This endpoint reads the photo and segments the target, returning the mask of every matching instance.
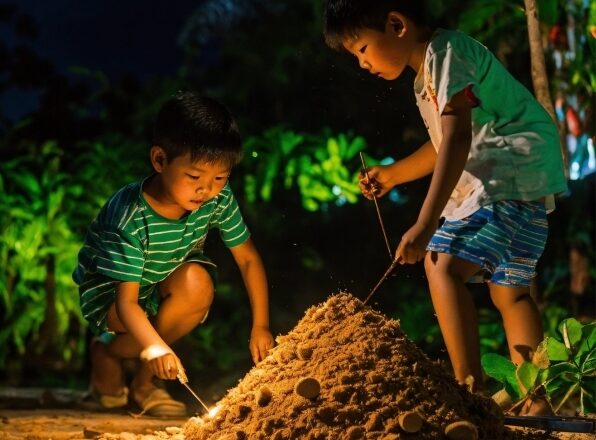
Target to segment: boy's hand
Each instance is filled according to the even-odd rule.
[[[181,362],[179,359],[169,347],[165,347],[153,345],[141,351],[141,359],[146,361],[151,372],[159,378],[165,380],[177,378],[178,371],[183,369]]]
[[[424,259],[426,252],[426,247],[431,238],[436,230],[438,223],[436,224],[426,225],[418,222],[408,230],[402,237],[397,249],[395,258],[402,264],[412,264]]]
[[[255,365],[266,357],[268,352],[273,346],[273,338],[268,328],[264,327],[253,327],[251,333],[251,337],[250,341],[249,346],[253,361]]]
[[[362,193],[365,197],[371,200],[373,199],[373,193],[377,197],[381,197],[389,191],[394,185],[392,182],[392,175],[388,166],[379,165],[367,168],[368,180],[367,177],[362,170],[360,173],[359,180],[359,186]]]

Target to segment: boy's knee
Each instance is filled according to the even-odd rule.
[[[524,302],[532,302],[534,301],[528,289],[522,288],[505,288],[501,287],[500,289],[491,289],[491,296],[493,303],[498,310],[502,311],[514,306],[519,303]]]
[[[212,302],[214,294],[214,286],[211,277],[205,268],[197,263],[187,263],[176,270],[175,279],[173,282],[165,286],[167,290],[166,295],[175,297],[185,302],[189,309],[195,311],[201,310],[209,308]]]

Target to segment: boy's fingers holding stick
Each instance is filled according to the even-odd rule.
[[[141,359],[147,362],[151,372],[161,379],[175,379],[181,365],[180,361],[170,348],[166,346],[156,345],[151,345],[142,351],[140,355]]]
[[[378,196],[380,192],[380,185],[375,179],[370,177],[370,175],[367,177],[362,171],[359,178],[359,186],[362,193],[365,197],[371,200],[376,196]]]
[[[155,367],[155,373],[159,378],[164,379],[175,379],[177,375],[178,369],[178,364],[175,356],[172,352],[171,354],[167,354],[153,360],[151,362]]]

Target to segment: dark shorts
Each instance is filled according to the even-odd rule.
[[[480,278],[475,277],[468,282],[479,282],[484,281],[507,286],[529,286],[534,275],[537,262],[544,250],[548,231],[545,206],[542,202],[500,201],[483,207],[465,219],[443,222],[432,238],[426,250],[449,254],[481,266],[483,270]]]
[[[102,342],[107,343],[111,342],[116,335],[112,330],[107,327],[107,318],[108,312],[115,299],[115,287],[118,281],[96,274],[80,286],[80,291],[81,295],[87,292],[95,293],[96,290],[105,298],[98,307],[94,308],[88,313],[83,313],[85,318],[88,322],[89,328],[94,335],[99,337]],[[157,313],[162,300],[162,294],[159,289],[159,283],[155,284],[141,285],[139,291],[139,304],[148,317],[155,316]],[[192,262],[200,264],[209,274],[213,282],[215,289],[218,281],[217,266],[202,254],[195,254],[187,257],[181,265]],[[207,319],[208,311],[201,322],[202,323]],[[178,265],[170,274],[174,272],[179,266]]]

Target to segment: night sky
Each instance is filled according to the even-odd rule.
[[[148,0],[18,0],[16,4],[19,10],[33,16],[38,27],[39,36],[35,44],[41,53],[60,66],[81,65],[94,69],[102,70],[110,74],[131,73],[146,75],[172,73],[179,64],[181,54],[181,50],[177,43],[177,36],[188,18],[200,2],[191,0],[154,1]]]
[[[177,41],[179,33],[190,16],[201,2],[196,0],[50,0],[1,1],[5,5],[15,5],[18,13],[25,13],[33,18],[39,36],[34,40],[19,39],[20,44],[24,42],[33,46],[37,54],[51,62],[60,73],[67,73],[69,66],[81,66],[106,73],[114,79],[124,74],[133,74],[141,79],[157,75],[173,74],[180,65],[183,53]],[[36,96],[26,91],[8,90],[1,98],[2,105],[9,115],[17,118],[35,105]],[[8,45],[15,44],[14,32],[5,24],[0,27],[0,37]]]

